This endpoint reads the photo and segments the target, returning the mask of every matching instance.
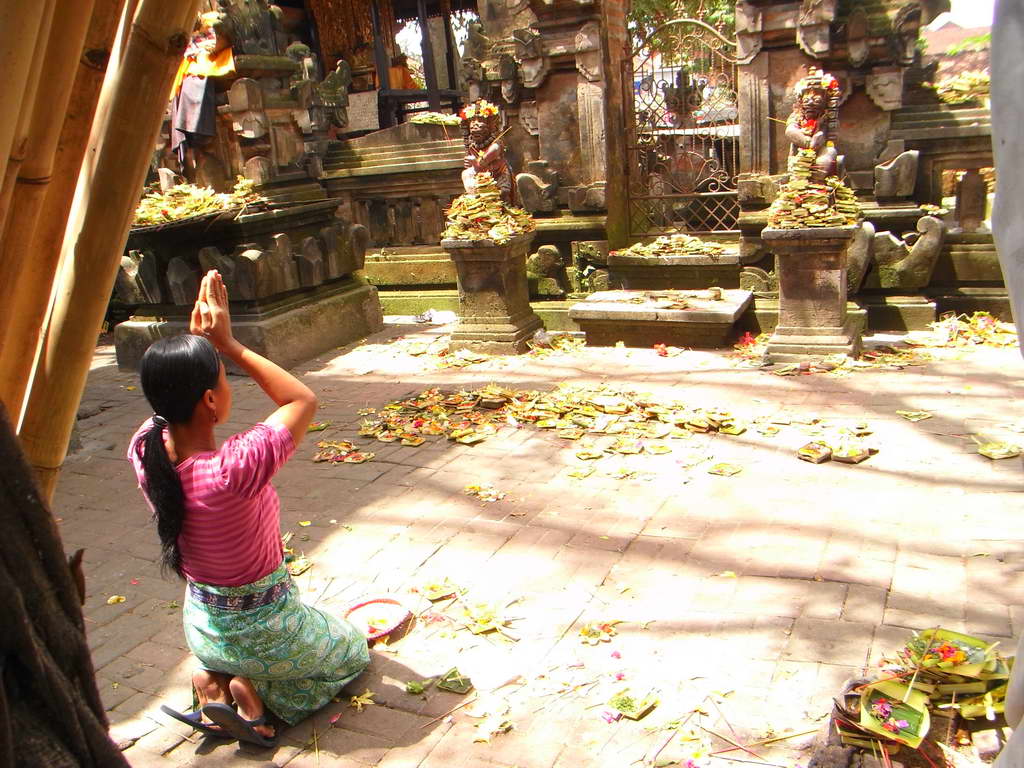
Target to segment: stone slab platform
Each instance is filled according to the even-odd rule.
[[[734,330],[736,322],[751,302],[752,292],[740,289],[721,290],[720,299],[714,299],[712,291],[606,291],[593,294],[585,300],[570,307],[569,316],[586,333],[588,345],[609,346],[621,341],[628,346],[646,347],[658,343],[690,347],[713,348],[727,345]]]

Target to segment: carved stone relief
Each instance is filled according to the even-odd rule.
[[[850,13],[846,23],[847,58],[852,67],[859,67],[867,60],[870,50],[868,18],[863,9],[857,8]]]
[[[549,63],[545,55],[541,35],[535,30],[527,28],[515,30],[513,36],[516,57],[519,61],[523,77],[523,86],[529,88],[536,88],[542,83],[548,73]]]
[[[814,58],[824,58],[829,52],[831,48],[831,33],[830,26],[835,17],[837,0],[802,0],[798,18],[796,37],[799,47],[808,55]]]
[[[591,82],[603,80],[602,57],[600,42],[600,28],[596,22],[589,22],[580,28],[575,37],[576,66],[581,75]]]
[[[740,64],[749,64],[760,51],[762,46],[762,13],[761,9],[744,0],[740,0],[736,5],[735,16],[735,24],[737,44],[737,59]]]
[[[528,134],[535,136],[539,134],[538,115],[537,105],[536,101],[528,101],[520,103],[519,118],[521,124]]]
[[[928,285],[944,241],[946,228],[941,220],[932,216],[924,216],[918,220],[916,233],[909,233],[902,239],[895,237],[889,231],[875,234],[873,243],[874,259],[877,267],[868,277],[864,285],[871,288],[918,289]]]
[[[903,68],[875,68],[865,79],[865,90],[870,99],[880,108],[886,111],[892,111],[902,107],[903,77]]]

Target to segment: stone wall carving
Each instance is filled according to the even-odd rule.
[[[536,137],[539,133],[538,114],[536,101],[525,101],[520,103],[519,112],[519,119],[521,124],[528,134]]]
[[[796,40],[800,48],[808,55],[814,58],[819,59],[826,57],[831,49],[831,23],[835,19],[837,0],[802,0],[797,20]]]
[[[874,173],[874,193],[876,198],[884,199],[907,198],[913,195],[916,184],[920,153],[917,149],[902,152],[896,156],[875,166]]]
[[[516,182],[519,204],[526,210],[532,213],[545,213],[555,211],[557,204],[557,194],[559,187],[558,173],[550,168],[548,162],[542,160],[530,162],[527,167],[527,171],[516,176]]]
[[[880,108],[885,111],[892,111],[902,107],[903,87],[903,69],[896,67],[889,67],[885,68],[875,68],[865,78],[865,90],[871,100]]]
[[[544,80],[549,70],[549,63],[544,51],[542,38],[539,32],[531,28],[514,30],[513,35],[516,59],[519,61],[523,76],[523,86],[529,88],[539,87]]]
[[[591,21],[581,27],[575,36],[575,56],[577,69],[584,78],[591,82],[596,82],[602,80],[604,75],[602,68],[602,55],[600,41],[600,29],[597,22]]]
[[[737,45],[736,57],[739,64],[749,64],[760,51],[762,46],[762,35],[763,15],[761,9],[746,0],[741,0],[736,4],[735,15],[735,25]]]
[[[128,305],[159,304],[190,305],[194,303],[201,274],[210,269],[218,269],[223,276],[233,301],[260,301],[303,288],[312,288],[351,274],[363,266],[369,238],[365,227],[334,218],[311,235],[302,235],[297,247],[288,233],[278,232],[253,242],[246,242],[232,246],[204,245],[191,253],[178,242],[170,244],[162,255],[149,249],[133,249],[123,258],[115,287],[116,298]],[[202,232],[195,232],[196,237],[202,239]],[[183,254],[170,256],[174,251]]]
[[[873,239],[873,259],[875,266],[864,282],[864,287],[888,289],[919,289],[928,285],[943,245],[946,232],[945,224],[938,218],[931,216],[923,216],[918,221],[915,233],[909,233],[900,239],[887,232],[876,233]]]

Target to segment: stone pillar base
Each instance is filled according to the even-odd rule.
[[[771,363],[782,362],[800,362],[810,358],[842,353],[855,357],[859,356],[861,349],[861,335],[863,331],[863,317],[848,316],[842,327],[795,327],[777,326],[766,346],[766,360]]]
[[[770,362],[796,362],[812,357],[841,353],[856,356],[860,353],[862,325],[847,316],[846,253],[856,228],[852,226],[777,230],[766,227],[762,232],[762,240],[776,255],[776,267],[779,278],[779,315],[778,324],[767,346],[766,359]]]
[[[542,320],[531,311],[508,318],[508,322],[496,322],[493,318],[477,317],[460,317],[451,335],[450,346],[452,350],[466,349],[490,355],[517,354],[529,351],[528,342],[543,325]]]
[[[530,233],[519,236],[504,244],[495,244],[489,241],[442,240],[441,245],[450,255],[456,267],[459,293],[458,321],[452,333],[450,346],[452,350],[466,349],[490,355],[523,353],[528,350],[528,341],[543,324],[530,305],[525,263],[528,247],[534,236]]]

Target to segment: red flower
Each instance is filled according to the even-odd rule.
[[[662,343],[654,344],[654,349],[658,355],[663,357],[668,356],[668,353],[666,345]]]

